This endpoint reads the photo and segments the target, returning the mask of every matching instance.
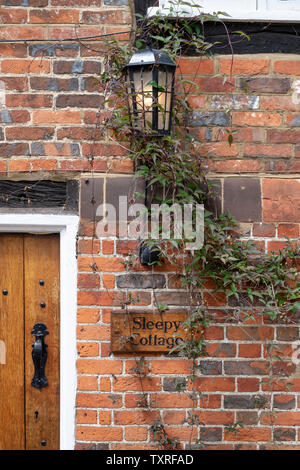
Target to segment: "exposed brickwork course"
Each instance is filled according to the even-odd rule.
[[[110,236],[95,238],[96,207],[104,201],[115,202],[121,190],[128,191],[134,166],[126,148],[111,140],[97,125],[112,111],[104,101],[103,86],[97,78],[104,69],[103,57],[104,43],[100,40],[82,44],[76,41],[53,44],[51,40],[129,30],[131,26],[131,13],[127,0],[44,0],[1,1],[0,39],[27,39],[24,43],[0,43],[0,176],[7,178],[58,178],[76,178],[82,180],[81,203],[81,220],[78,235],[78,269],[76,449],[154,449],[158,446],[151,441],[150,427],[155,419],[163,419],[169,437],[179,436],[182,448],[188,448],[191,433],[186,421],[191,404],[191,387],[187,381],[191,363],[183,358],[165,355],[147,355],[147,373],[142,382],[134,373],[135,360],[130,354],[112,355],[110,349],[111,309],[123,307],[131,295],[137,308],[153,309],[156,299],[174,309],[186,303],[186,294],[176,275],[175,267],[169,263],[153,269],[139,264],[136,256],[139,246],[136,241]],[[298,241],[300,218],[300,56],[271,55],[237,56],[232,63],[228,56],[205,59],[198,57],[181,57],[177,71],[195,82],[189,101],[192,108],[187,127],[195,140],[195,152],[203,161],[218,189],[218,210],[230,210],[240,223],[243,237],[252,239],[263,252],[282,249],[288,236]],[[201,298],[209,308],[213,321],[205,332],[208,356],[201,360],[195,387],[201,393],[196,404],[196,413],[202,424],[194,432],[194,436],[204,442],[208,449],[299,449],[300,403],[300,380],[298,368],[291,366],[292,342],[299,340],[298,320],[293,324],[276,324],[258,315],[244,325],[236,316],[239,307],[249,305],[247,295],[233,299],[215,291],[213,283],[208,280]],[[265,343],[266,339],[275,344],[283,359],[273,363]],[[277,379],[271,388],[268,381],[271,371],[292,384],[287,388]],[[236,422],[244,424],[238,433],[230,432],[230,425]],[[146,393],[147,409],[140,407],[142,393]],[[227,130],[232,131],[233,141],[229,146]],[[278,411],[278,419],[269,413],[271,407]],[[30,42],[30,38],[46,39],[46,42]],[[129,37],[125,34],[118,38],[125,44]]]

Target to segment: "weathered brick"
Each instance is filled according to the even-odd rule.
[[[107,427],[87,426],[77,426],[76,438],[81,441],[87,440],[88,441],[107,441],[105,442],[122,441],[123,431],[121,427],[115,427],[111,426]]]
[[[265,375],[269,373],[270,369],[270,363],[266,361],[224,361],[224,370],[226,375]]]
[[[279,94],[283,94],[289,91],[291,86],[289,78],[284,78],[262,77],[244,77],[240,79],[239,84],[240,88],[249,92],[268,93]]]
[[[65,24],[70,23],[79,23],[79,10],[57,10],[52,9],[50,10],[31,10],[29,13],[29,22],[34,24],[35,23],[44,23],[48,24],[55,23],[61,23]]]
[[[104,101],[104,97],[99,95],[78,95],[74,94],[70,95],[65,94],[61,95],[58,95],[56,99],[56,106],[59,108],[73,107],[96,108],[103,106]]]
[[[260,59],[252,59],[254,58],[244,59],[234,58],[234,60],[229,59],[220,59],[219,62],[220,69],[220,73],[228,74],[230,73],[239,75],[258,74],[264,74],[268,73],[269,69],[270,61],[268,58]]]
[[[125,274],[123,275],[117,276],[116,280],[118,288],[136,288],[140,289],[145,288],[164,288],[166,284],[165,276],[161,274]]]
[[[290,179],[280,179],[263,179],[262,184],[262,200],[263,208],[262,206],[263,220],[267,222],[294,222],[298,223],[300,219],[300,183],[298,180]]]
[[[58,78],[50,77],[52,78],[46,77],[30,77],[30,84],[32,89],[37,90],[61,91],[77,91],[79,86],[77,78]]]

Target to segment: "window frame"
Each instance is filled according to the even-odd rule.
[[[226,0],[226,2],[219,0],[190,0],[197,4],[204,4],[203,8],[201,8],[201,12],[209,14],[213,14],[214,12],[223,11],[230,16],[219,16],[225,21],[253,21],[260,22],[264,21],[281,22],[291,22],[295,23],[300,22],[300,0],[249,0],[246,2],[234,0]],[[159,0],[159,6],[147,8],[147,16],[153,16],[159,13],[167,16],[169,13],[169,7],[173,4],[166,0]],[[191,17],[199,15],[199,7],[192,8],[183,6],[176,9],[176,16],[180,16]],[[236,8],[237,2],[240,6],[244,2],[245,7]],[[292,9],[293,6],[298,6],[298,9]],[[251,9],[245,5],[252,5]],[[279,8],[274,10],[277,4]],[[285,4],[288,9],[285,9]]]

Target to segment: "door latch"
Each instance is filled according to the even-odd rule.
[[[36,323],[33,328],[31,332],[35,337],[35,342],[32,346],[32,357],[34,365],[34,376],[31,383],[32,386],[38,389],[42,389],[48,385],[47,379],[45,375],[45,367],[48,355],[47,350],[48,345],[44,341],[45,336],[49,334],[46,325],[42,323]]]

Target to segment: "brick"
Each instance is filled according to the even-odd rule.
[[[299,109],[299,105],[295,103],[292,97],[293,96],[264,96],[266,97],[261,97],[260,106],[262,110],[279,110],[279,111],[283,110],[296,111]]]
[[[77,330],[77,335],[78,339],[85,340],[83,339],[90,340],[96,340],[101,341],[110,340],[110,329],[108,325],[80,325]]]
[[[270,428],[257,427],[257,428],[252,427],[248,428],[240,428],[236,437],[234,433],[229,433],[228,431],[224,430],[224,441],[229,441],[262,442],[267,442],[271,440],[271,434],[272,432]]]
[[[32,169],[34,171],[43,171],[41,170],[49,171],[53,171],[57,169],[58,163],[56,159],[52,159],[46,158],[48,159],[36,159],[31,161]]]
[[[154,410],[143,410],[127,411],[129,410],[123,411],[114,411],[114,423],[117,425],[137,425],[152,424],[154,420],[159,418],[159,412]]]
[[[70,160],[61,160],[60,163],[60,169],[64,171],[90,171],[92,170],[92,166],[90,161],[86,159],[82,160],[72,160],[68,159]]]
[[[83,143],[82,146],[82,153],[83,155],[88,157],[92,155],[95,156],[120,156],[127,155],[128,151],[125,149],[120,146],[122,145],[115,144],[97,143],[97,142],[92,144],[88,143]],[[112,170],[114,170],[113,166],[112,165]]]
[[[194,111],[189,119],[188,125],[193,126],[229,126],[230,123],[228,114],[227,114],[223,112],[198,112]]]
[[[81,121],[80,111],[60,110],[53,111],[47,110],[33,110],[33,123],[38,124],[42,123],[57,124],[79,124]]]
[[[254,392],[259,391],[259,379],[257,378],[247,378],[239,377],[237,380],[238,393],[239,392]]]
[[[100,378],[100,391],[106,392],[110,392],[111,390],[111,382],[109,377],[104,377]]]
[[[101,410],[99,412],[99,424],[103,425],[107,425],[111,424],[111,411],[107,411]]]
[[[285,327],[278,327],[277,330],[277,340],[280,341],[290,341],[288,342],[294,341],[299,339],[299,328],[297,327],[287,326]]]
[[[96,391],[98,388],[98,382],[97,377],[91,376],[78,376],[77,379],[77,390],[82,391]]]
[[[300,125],[300,115],[298,114],[288,114],[286,117],[286,124],[289,126],[295,127],[299,127]]]
[[[239,357],[252,358],[256,358],[261,357],[261,345],[259,344],[240,344],[239,347]]]
[[[186,416],[186,412],[181,410],[175,409],[177,410],[167,411],[169,410],[163,411],[163,422],[167,425],[175,425],[184,424],[184,423]]]
[[[142,380],[138,377],[129,376],[128,377],[124,376],[125,377],[118,377],[114,382],[114,391],[120,392],[123,391],[161,391],[161,382],[160,378],[154,377],[145,377],[144,376]]]
[[[253,160],[246,159],[244,160],[235,160],[219,161],[211,162],[211,170],[215,172],[222,173],[256,173],[261,171],[262,165],[261,161]]]
[[[274,433],[274,440],[277,441],[292,441],[296,439],[296,430],[292,428],[275,428]]]
[[[100,240],[90,239],[80,239],[78,242],[78,252],[81,254],[95,254],[99,253],[100,249]]]
[[[177,360],[152,360],[151,365],[151,373],[154,374],[177,374],[175,375],[182,374],[188,374],[190,373],[191,361],[187,360],[179,360],[175,359]]]
[[[206,394],[202,394],[199,399],[200,403],[200,408],[211,409],[216,409],[221,407],[221,401],[222,397],[221,395],[213,394],[208,395]]]
[[[259,223],[254,223],[253,226],[253,236],[258,237],[275,237],[276,231],[275,225],[274,224],[270,224],[261,222]]]
[[[9,170],[12,171],[22,171],[20,172],[30,171],[31,167],[30,162],[26,159],[14,159],[16,160],[10,159],[9,164]]]
[[[236,345],[233,343],[210,343],[206,345],[206,350],[209,356],[214,357],[235,357],[236,353]]]
[[[1,44],[0,45],[0,54],[2,58],[4,57],[8,57],[25,58],[27,54],[27,48],[25,44],[20,43],[12,44],[7,44],[3,43]],[[1,76],[1,80],[3,79]]]
[[[87,342],[89,343],[79,343],[77,344],[77,348],[78,356],[81,357],[95,357],[99,355],[99,344],[97,343]]]
[[[71,61],[55,60],[53,66],[54,74],[79,74],[83,73],[88,74],[94,74],[99,75],[102,71],[102,66],[100,61],[89,61],[87,60],[83,61],[81,60]],[[66,36],[69,37],[74,37],[74,31],[67,31]],[[96,34],[101,34],[99,29]],[[81,29],[80,33],[83,34],[83,30]]]
[[[266,162],[265,166],[265,170],[266,172],[277,173],[288,173],[286,174],[293,173],[299,173],[300,169],[300,162],[298,161],[283,161],[279,162],[269,161],[271,162]]]
[[[222,373],[222,363],[221,361],[203,360],[199,360],[199,361],[198,365],[202,375],[207,375],[211,376],[216,375],[221,375]]]
[[[181,57],[177,62],[178,69],[180,74],[205,75],[209,75],[214,73],[214,59],[204,59],[203,57],[195,58],[191,58]]]
[[[122,399],[121,395],[112,394],[98,393],[77,393],[77,406],[81,407],[98,408],[120,408],[122,405]]]
[[[220,93],[233,92],[234,84],[228,79],[224,84],[223,77],[196,77],[193,81],[197,86],[195,91],[189,84],[186,88],[190,93],[196,92],[207,93],[214,93],[212,94]]]
[[[300,182],[297,180],[282,179],[276,178],[278,179],[263,179],[262,184],[262,197],[263,205],[262,209],[263,215],[263,220],[267,222],[294,222],[298,223],[300,219]]]
[[[214,293],[208,292],[203,292],[203,304],[207,306],[216,306],[214,307],[225,306],[227,303],[226,294],[223,292],[212,292]]]
[[[261,424],[273,424],[277,426],[299,426],[300,420],[300,412],[292,411],[279,411],[273,416],[266,412],[262,414],[261,419]]]
[[[233,125],[242,126],[248,126],[246,125],[253,126],[281,126],[282,118],[280,114],[274,113],[250,112],[233,112]]]
[[[76,438],[81,441],[87,440],[88,441],[104,441],[106,442],[121,441],[122,439],[123,432],[121,427],[116,427],[110,426],[106,427],[88,426],[78,426],[76,433]]]
[[[259,419],[257,411],[237,411],[236,416],[236,421],[239,422],[243,423],[243,425],[257,425]]]
[[[148,428],[143,426],[133,426],[131,427],[126,427],[125,430],[125,440],[128,441],[146,441],[148,437]]]
[[[46,39],[46,29],[41,27],[31,26],[18,25],[14,26],[0,26],[0,39],[6,40],[13,38],[19,40],[24,40],[33,38]]]
[[[262,74],[267,74],[269,71],[270,60],[266,58],[267,59],[240,59],[234,58],[234,60],[230,59],[219,59],[219,65],[220,73],[227,74],[245,75]]]
[[[132,160],[124,160],[126,159],[119,160],[115,159],[111,161],[110,166],[110,170],[114,173],[133,173],[134,169],[134,164]],[[122,154],[124,155],[128,153],[124,148]],[[120,156],[120,152],[119,150],[119,154]]]
[[[213,109],[234,109],[238,110],[243,109],[259,109],[260,98],[258,96],[242,95],[215,95],[210,98],[210,107]]]
[[[6,136],[7,140],[49,140],[53,138],[54,134],[54,128],[44,127],[33,127],[10,127],[6,129]]]
[[[58,129],[57,134],[58,141],[59,140],[63,139],[78,140],[95,140],[93,139],[99,140],[103,137],[102,132],[103,131],[95,129],[95,127],[79,127],[75,126],[77,127],[67,127],[62,129]]]
[[[210,326],[205,328],[204,337],[207,340],[220,340],[224,339],[224,329],[223,327],[215,326]]]
[[[19,92],[28,91],[28,80],[24,77],[15,77],[1,76],[1,81],[4,85],[5,90],[8,91],[17,91]]]
[[[234,391],[235,389],[235,382],[234,378],[222,377],[197,377],[195,381],[194,388],[203,391],[213,391],[217,392],[224,391]]]
[[[275,60],[274,63],[273,69],[275,73],[277,73],[285,75],[298,75],[300,74],[299,69],[300,71],[299,60]]]
[[[299,225],[293,224],[279,224],[278,229],[278,237],[284,237],[295,238],[299,237]]]
[[[286,129],[276,129],[272,130],[268,130],[267,135],[267,139],[269,142],[284,143],[298,143],[300,138],[300,130]]]
[[[17,156],[24,156],[29,155],[29,147],[28,143],[23,142],[17,143],[0,143],[0,156],[6,157]]]
[[[296,407],[296,403],[295,396],[293,395],[283,395],[275,394],[273,400],[273,406],[275,409],[288,410],[293,409]]]
[[[81,424],[97,424],[97,411],[95,410],[86,410],[78,409],[76,412],[76,423]]]
[[[61,23],[65,24],[70,23],[79,23],[79,11],[75,10],[57,10],[51,9],[53,10],[29,10],[29,23],[44,23],[48,24],[57,23]]]
[[[204,410],[206,411],[196,411],[195,413],[198,417],[200,421],[207,425],[225,425],[234,422],[234,412],[230,411],[208,411]]]
[[[243,326],[227,326],[227,337],[229,340],[242,341],[261,341],[270,340],[274,339],[274,328],[266,326],[256,327],[258,326],[247,326],[241,325]]]
[[[269,157],[274,158],[279,158],[290,157],[292,153],[292,149],[291,145],[283,144],[267,145],[259,144],[244,144],[244,156],[250,157],[269,158]]]
[[[53,99],[51,95],[39,94],[17,94],[19,95],[11,94],[6,94],[6,107],[18,107],[41,108],[52,107],[52,99]]]
[[[130,22],[129,16],[121,10],[105,10],[97,12],[90,11],[86,11],[82,12],[82,22],[85,24],[110,24],[114,23],[119,24],[125,24]]]
[[[50,73],[50,62],[46,59],[35,61],[28,59],[3,59],[1,65],[1,72],[9,74],[20,74],[24,75],[32,73],[39,74]],[[34,35],[34,32],[30,33]],[[1,37],[1,31],[0,34]]]
[[[26,110],[2,110],[4,111],[0,111],[0,122],[5,123],[25,123],[29,121],[30,121],[30,113]]]
[[[165,393],[161,394],[151,394],[151,401],[153,401],[152,408],[192,408],[193,404],[193,400],[185,394],[173,393]]]
[[[265,396],[251,395],[227,395],[225,396],[224,397],[224,408],[227,409],[252,409],[257,408],[258,398],[262,398],[264,404],[267,398]]]
[[[78,91],[78,78],[65,78],[43,77],[30,77],[30,85],[33,90],[38,90],[61,91]]]
[[[70,95],[65,94],[63,95],[58,95],[56,99],[56,107],[61,108],[71,107],[98,108],[103,105],[104,101],[104,97],[99,95],[78,95],[74,94]]]
[[[174,378],[168,377],[164,377],[163,380],[163,390],[166,391],[171,391],[173,392],[178,391],[182,391],[186,389],[186,379],[183,377],[178,377]]]
[[[123,274],[125,275],[120,275],[116,277],[117,288],[135,288],[142,289],[165,288],[166,284],[165,276],[161,274]]]
[[[110,360],[102,359],[98,360],[80,359],[77,362],[77,373],[94,374],[120,374],[122,370],[122,360]]]
[[[224,361],[224,370],[226,375],[267,375],[270,371],[270,363],[266,361]]]
[[[268,93],[277,94],[284,94],[289,91],[291,86],[289,78],[283,78],[261,77],[244,77],[240,79],[239,87],[248,92]]]

